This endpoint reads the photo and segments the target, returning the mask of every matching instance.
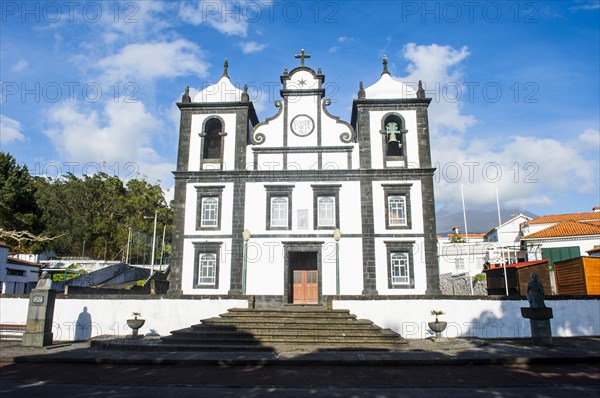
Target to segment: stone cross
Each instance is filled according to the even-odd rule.
[[[312,56],[308,54],[305,54],[305,50],[303,49],[302,48],[300,54],[296,54],[295,57],[295,58],[299,58],[301,61],[301,66],[304,66],[304,62],[305,58],[309,58]]]

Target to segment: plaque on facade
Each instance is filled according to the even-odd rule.
[[[297,136],[304,137],[310,135],[313,131],[315,125],[313,119],[309,116],[304,114],[300,114],[293,118],[290,124],[292,132]]]
[[[44,298],[43,296],[35,295],[32,298],[32,303],[37,304],[43,304],[44,300]]]

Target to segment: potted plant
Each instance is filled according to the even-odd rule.
[[[138,319],[138,316],[141,316],[141,313],[137,312],[133,312],[134,319],[128,319],[127,321],[127,325],[133,330],[131,336],[132,338],[143,337],[138,335],[138,330],[144,325],[145,321],[144,319]]]
[[[438,320],[438,316],[444,315],[445,313],[443,311],[439,310],[432,310],[430,314],[435,316],[435,321],[433,322],[429,322],[428,325],[430,329],[436,333],[436,338],[442,338],[441,333],[445,330],[447,326],[447,322]]]

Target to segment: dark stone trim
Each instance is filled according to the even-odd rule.
[[[172,252],[170,268],[168,279],[170,281],[168,295],[182,295],[182,278],[183,256],[185,217],[185,205],[187,185],[186,180],[175,179],[175,188],[173,204],[173,222],[172,245]]]
[[[229,181],[266,182],[306,181],[327,182],[360,181],[364,179],[369,179],[374,181],[387,180],[392,180],[400,182],[410,180],[421,180],[424,178],[429,178],[433,179],[434,168],[391,168],[389,169],[354,169],[348,170],[344,169],[334,170],[299,170],[295,169],[285,170],[215,170],[211,171],[205,170],[201,172],[174,172],[175,179],[183,179],[190,183],[217,182],[221,183]]]
[[[387,263],[388,289],[411,289],[415,288],[414,273],[413,247],[415,242],[384,241],[386,247]],[[398,252],[408,254],[408,266],[409,284],[405,285],[396,285],[392,283],[391,259],[391,255]]]
[[[218,113],[222,110],[229,112],[234,112],[237,110],[248,110],[249,118],[254,126],[256,124],[260,121],[257,116],[252,102],[237,101],[235,102],[194,102],[186,103],[178,102],[176,104],[181,111],[192,111],[193,114],[200,113]],[[216,110],[213,108],[221,108],[223,109]]]
[[[311,185],[313,192],[313,230],[333,230],[340,227],[340,219],[339,210],[340,206],[339,199],[339,191],[341,187],[341,184],[334,185]],[[318,197],[334,197],[335,203],[335,226],[318,226]]]
[[[315,233],[310,233],[302,234],[296,233],[292,234],[288,233],[260,234],[256,234],[252,233],[252,238],[261,239],[278,239],[301,238],[306,239],[327,237],[328,238],[332,236],[332,231],[327,229],[324,230],[329,232]],[[232,235],[224,234],[214,234],[191,234],[182,236],[185,239],[201,239],[205,238],[218,239],[228,239],[232,238]],[[411,233],[407,234],[393,233],[387,234],[374,234],[373,238],[422,238],[426,235]],[[364,234],[349,234],[343,233],[344,238],[362,238]]]
[[[290,289],[290,275],[289,252],[316,252],[317,256],[318,287],[318,303],[322,303],[322,246],[324,242],[319,242],[303,241],[301,242],[289,241],[280,242],[284,245],[284,292],[283,303],[290,303],[291,298]]]
[[[422,178],[421,183],[422,206],[424,233],[424,243],[426,271],[426,281],[427,283],[426,294],[433,295],[441,294],[440,286],[438,249],[436,233],[435,202],[434,194],[433,177]]]
[[[375,242],[374,237],[373,193],[372,184],[372,179],[367,178],[360,180],[361,202],[362,241],[363,285],[362,295],[377,295],[376,282]]]
[[[319,87],[321,87],[321,84],[325,81],[325,77],[323,74],[317,73],[311,68],[310,67],[301,65],[301,66],[296,67],[293,69],[288,73],[281,76],[280,77],[280,81],[283,85],[287,81],[291,79],[291,75],[299,71],[306,71],[312,74],[313,78],[317,80],[319,83]]]
[[[220,258],[220,254],[222,242],[192,242],[194,246],[194,277],[192,281],[193,287],[195,289],[218,289],[219,285],[219,280]],[[202,285],[198,283],[199,271],[200,264],[199,259],[199,254],[215,254],[216,258],[215,271],[215,285]]]
[[[354,148],[351,146],[328,146],[324,147],[302,146],[298,146],[296,147],[260,147],[252,148],[253,152],[258,153],[323,153],[327,153],[352,152]]]
[[[266,230],[292,230],[292,192],[295,185],[265,185],[266,197]],[[271,225],[271,199],[275,197],[283,197],[287,198],[288,212],[288,227],[274,226]]]
[[[243,254],[243,240],[242,233],[245,227],[245,212],[246,190],[246,184],[242,181],[235,181],[233,188],[233,207],[231,210],[233,214],[232,221],[231,234],[232,249],[230,283],[229,294],[242,294],[242,288]]]
[[[385,217],[386,229],[412,229],[412,221],[411,202],[410,191],[413,184],[381,184],[384,191],[384,195]],[[390,225],[389,212],[389,196],[401,196],[405,197],[405,203],[406,221],[406,225]]]
[[[221,185],[222,186],[195,186],[197,193],[196,220],[196,230],[206,230],[217,231],[221,229],[222,198],[222,193],[225,186]],[[202,202],[203,198],[208,198],[210,197],[217,198],[218,203],[217,204],[218,208],[217,209],[217,227],[209,227],[201,225],[202,219]]]
[[[314,89],[280,89],[280,95],[285,98],[292,96],[318,96],[323,97],[325,94],[325,89],[321,88]]]

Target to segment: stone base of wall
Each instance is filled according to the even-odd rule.
[[[443,275],[440,276],[440,287],[443,295],[461,296],[466,295],[471,295],[471,289],[469,285],[469,279],[473,280],[468,275],[464,274],[459,276]],[[485,281],[473,281],[473,295],[480,296],[487,296],[487,285]]]

